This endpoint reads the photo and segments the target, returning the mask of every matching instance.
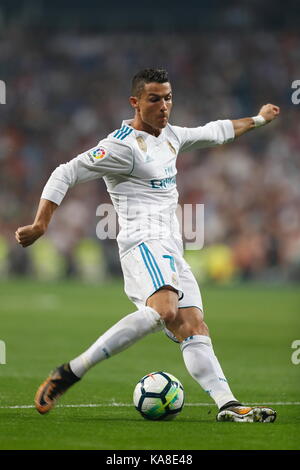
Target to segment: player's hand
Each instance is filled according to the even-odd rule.
[[[40,237],[44,234],[44,230],[39,226],[35,225],[29,225],[27,226],[19,227],[15,233],[15,237],[18,243],[24,247],[30,246],[32,244]]]
[[[262,115],[267,122],[271,122],[273,120],[278,116],[280,112],[280,108],[279,107],[272,104],[267,104],[263,106],[262,107],[259,112],[259,115]]]

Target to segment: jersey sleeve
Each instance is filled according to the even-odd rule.
[[[133,166],[133,156],[131,148],[125,144],[121,143],[112,142],[105,138],[96,146],[79,155],[70,161],[57,167],[52,173],[45,186],[42,193],[41,198],[49,200],[59,205],[62,201],[69,188],[75,186],[76,184],[86,182],[100,178],[109,174],[129,174]]]
[[[210,122],[203,126],[192,128],[172,126],[173,131],[176,135],[180,145],[179,151],[181,152],[194,149],[216,146],[232,141],[235,135],[233,125],[231,120],[218,120]]]

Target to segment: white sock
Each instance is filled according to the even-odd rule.
[[[181,348],[185,364],[190,374],[200,385],[210,395],[217,405],[220,408],[230,401],[237,401],[230,389],[226,379],[217,358],[214,353],[211,340],[208,336],[200,335],[197,335],[186,338],[181,344]]]
[[[164,325],[160,316],[155,310],[146,306],[126,316],[114,325],[96,340],[86,351],[76,358],[69,362],[71,369],[76,376],[81,377],[95,364],[120,352],[151,332],[159,331]]]

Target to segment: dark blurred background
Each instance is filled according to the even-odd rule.
[[[259,129],[224,147],[182,154],[178,159],[180,203],[201,203],[205,205],[205,246],[201,251],[187,251],[187,258],[200,281],[226,282],[241,281],[300,282],[300,106],[292,103],[292,82],[300,79],[300,1],[222,1],[214,0],[194,2],[99,2],[87,0],[83,2],[45,1],[2,1],[0,5],[0,79],[6,83],[6,104],[0,104],[0,277],[25,276],[47,279],[74,277],[90,281],[121,276],[116,241],[99,241],[96,236],[96,209],[99,204],[110,201],[102,180],[78,186],[71,190],[53,219],[48,234],[35,245],[25,250],[15,244],[14,233],[17,227],[32,223],[43,187],[55,167],[91,147],[133,115],[128,100],[131,78],[140,69],[146,67],[165,67],[169,72],[175,95],[171,124],[194,127],[215,119],[236,118],[256,115],[263,104],[271,102],[281,107],[281,117],[269,126]]]

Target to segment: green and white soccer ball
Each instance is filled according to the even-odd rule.
[[[159,371],[150,373],[143,377],[137,384],[134,391],[133,398],[134,406],[144,418],[151,420],[159,420],[172,419],[180,413],[184,404],[184,390],[180,381],[172,375],[168,373]]]

